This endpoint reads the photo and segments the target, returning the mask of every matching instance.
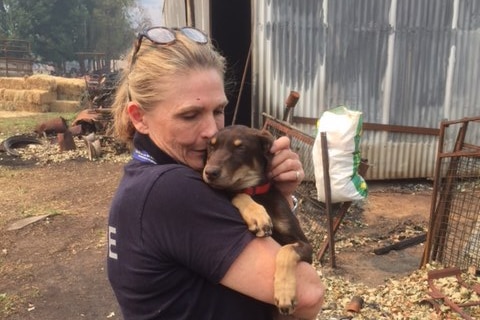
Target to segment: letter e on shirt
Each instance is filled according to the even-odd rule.
[[[117,260],[118,258],[118,254],[114,251],[116,251],[116,239],[113,238],[116,236],[116,228],[111,226],[109,226],[108,229],[108,257]]]

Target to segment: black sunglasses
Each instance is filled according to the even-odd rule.
[[[164,45],[168,45],[173,44],[176,40],[176,35],[175,31],[179,31],[188,38],[193,41],[200,44],[208,44],[208,36],[204,33],[196,28],[190,27],[175,28],[171,28],[156,26],[139,33],[135,44],[135,48],[132,56],[130,69],[132,68],[136,60],[137,54],[141,46],[143,38],[146,38],[150,41],[155,44]]]

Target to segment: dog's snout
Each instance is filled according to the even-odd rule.
[[[206,168],[205,166],[204,173],[205,177],[210,181],[212,181],[216,179],[220,176],[221,172],[220,168],[216,167],[207,166]]]

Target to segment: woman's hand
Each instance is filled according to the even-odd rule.
[[[290,138],[283,136],[274,141],[270,151],[274,156],[272,160],[269,176],[275,183],[275,185],[284,196],[290,201],[290,197],[298,186],[299,186],[305,176],[298,154],[290,149]]]

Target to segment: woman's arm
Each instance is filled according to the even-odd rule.
[[[274,284],[275,262],[276,255],[280,249],[280,245],[271,238],[256,238],[249,243],[231,266],[221,281],[221,284],[256,299],[267,303],[274,304]],[[297,265],[296,272],[297,286],[296,290],[297,300],[297,306],[293,315],[303,319],[315,319],[321,308],[324,296],[324,288],[320,279],[315,269],[309,263],[301,262]]]

